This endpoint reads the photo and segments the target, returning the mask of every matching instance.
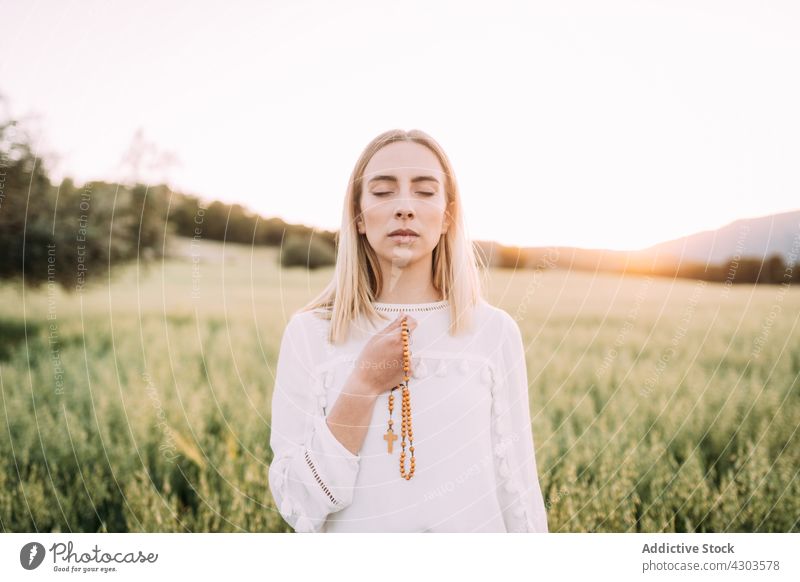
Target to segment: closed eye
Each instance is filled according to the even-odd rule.
[[[427,196],[432,196],[436,194],[436,192],[420,191],[416,192],[419,194],[429,195]],[[372,192],[373,195],[380,196],[388,194],[392,194],[392,192]]]

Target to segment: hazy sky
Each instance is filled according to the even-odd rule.
[[[62,156],[54,174],[111,181],[124,177],[120,163],[138,128],[163,151],[172,152],[180,162],[162,172],[172,186],[208,198],[240,202],[263,214],[330,229],[339,228],[346,182],[359,153],[376,134],[391,128],[421,128],[440,142],[453,162],[462,193],[470,236],[507,243],[633,249],[744,218],[800,208],[800,2],[664,1],[437,2],[433,1],[110,2],[0,0],[0,88],[15,116],[39,114],[43,149]]]

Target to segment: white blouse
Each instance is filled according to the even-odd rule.
[[[298,312],[291,316],[282,338],[273,395],[270,445],[274,455],[269,471],[269,487],[282,517],[298,532],[547,532],[547,519],[536,468],[524,347],[517,322],[507,313],[482,300],[475,311],[474,331],[453,337],[449,335],[449,301],[416,304],[373,303],[387,318],[381,325],[370,324],[364,315],[353,322],[348,342],[334,347],[326,340],[329,323],[315,312]],[[394,390],[393,427],[396,438],[390,455],[386,439],[389,390],[378,396],[360,454],[352,454],[330,431],[326,419],[367,340],[403,310],[419,322],[410,335],[412,370],[409,387],[416,465],[414,476],[408,481],[400,475],[402,391]],[[407,440],[406,471],[410,466]]]

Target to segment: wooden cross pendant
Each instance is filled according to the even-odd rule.
[[[388,445],[388,453],[391,454],[393,449],[393,443],[398,437],[394,434],[392,429],[390,427],[386,433],[383,438],[383,439],[387,441]]]

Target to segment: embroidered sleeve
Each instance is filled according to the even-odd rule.
[[[507,532],[547,532],[547,517],[537,472],[530,412],[530,402],[524,344],[516,320],[506,313],[498,368],[492,370],[492,439],[495,456],[495,467],[498,499],[502,509]]]
[[[359,468],[360,456],[352,454],[331,432],[324,415],[324,389],[318,376],[314,374],[305,332],[296,313],[289,321],[281,341],[272,400],[270,445],[274,456],[268,472],[269,487],[278,510],[287,523],[298,532],[321,532],[328,515],[345,508],[352,503],[353,491]]]

